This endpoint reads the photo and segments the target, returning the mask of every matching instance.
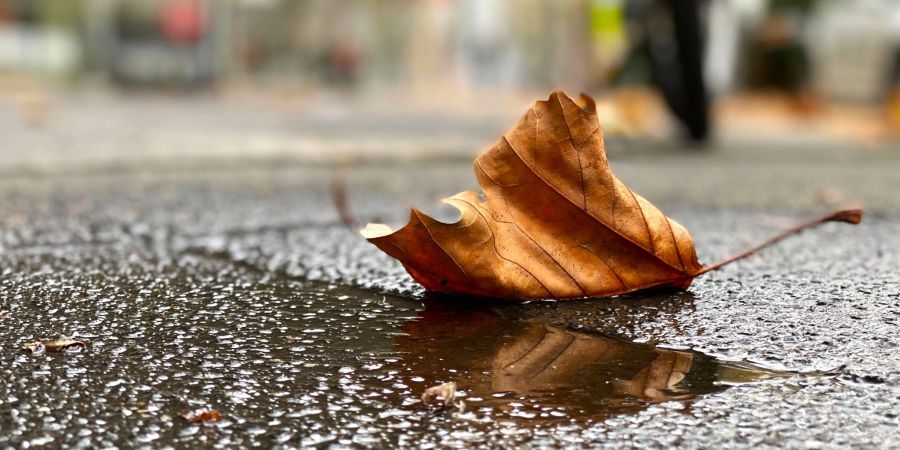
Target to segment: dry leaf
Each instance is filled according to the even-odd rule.
[[[65,338],[58,339],[46,340],[27,343],[21,346],[21,350],[29,352],[33,354],[41,354],[45,352],[76,351],[82,351],[86,348],[86,344],[83,341]]]
[[[699,264],[689,232],[615,177],[608,166],[602,135],[593,100],[582,94],[583,108],[559,91],[546,100],[537,102],[511,131],[475,160],[474,169],[486,198],[482,201],[474,191],[463,192],[443,201],[459,209],[462,217],[454,224],[443,224],[413,208],[408,225],[395,232],[385,225],[371,224],[361,231],[365,238],[402,263],[411,276],[429,290],[514,299],[604,297],[655,287],[688,287],[694,277],[758,250],[761,246],[724,261],[704,267]],[[853,209],[820,218],[774,238],[763,247],[805,227],[831,220],[858,222],[862,211]]]
[[[217,421],[221,420],[221,416],[219,412],[214,410],[196,410],[194,411],[184,411],[178,415],[183,419],[189,422],[208,422]]]

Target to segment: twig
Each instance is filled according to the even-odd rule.
[[[334,164],[331,188],[332,199],[341,221],[350,231],[357,232],[359,229],[358,223],[355,218],[350,209],[347,197],[347,181],[349,168],[354,164],[352,158],[344,158]]]

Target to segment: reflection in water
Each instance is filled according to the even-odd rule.
[[[781,375],[751,365],[722,362],[701,353],[662,349],[650,344],[641,344],[602,335],[577,331],[532,320],[520,321],[490,309],[451,309],[445,306],[426,303],[428,308],[420,313],[420,320],[408,322],[405,327],[406,334],[397,338],[397,346],[415,373],[429,382],[455,381],[466,394],[469,408],[489,408],[515,416],[534,419],[568,417],[593,417],[638,410],[649,404],[672,400],[691,400],[698,396],[723,390],[730,384],[754,381]]]
[[[621,396],[643,397],[653,400],[665,400],[671,398],[685,398],[689,391],[676,387],[692,369],[694,354],[682,352],[668,351],[593,335],[533,323],[527,325],[511,343],[499,349],[492,362],[491,391],[508,391],[525,394],[566,390],[574,391],[587,390],[594,396],[608,397]]]

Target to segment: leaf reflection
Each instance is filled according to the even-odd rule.
[[[405,326],[406,333],[397,340],[398,350],[406,355],[415,374],[430,382],[456,381],[473,406],[490,405],[501,411],[519,411],[531,408],[538,413],[525,417],[541,418],[541,411],[565,411],[566,416],[593,416],[633,411],[654,403],[676,400],[689,401],[700,395],[721,391],[729,385],[774,377],[781,374],[750,365],[722,362],[701,353],[663,349],[650,344],[633,342],[614,337],[570,329],[563,325],[553,325],[534,320],[518,321],[489,309],[464,310],[431,307],[422,312],[420,320],[410,321]]]

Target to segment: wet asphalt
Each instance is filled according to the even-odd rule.
[[[483,299],[446,298],[421,292],[399,265],[340,224],[331,197],[332,170],[326,165],[268,164],[239,169],[101,172],[86,171],[52,176],[7,175],[0,184],[0,448],[471,447],[681,447],[900,448],[900,209],[896,209],[896,168],[879,155],[843,171],[840,163],[810,164],[802,156],[766,166],[716,163],[697,154],[660,159],[640,156],[614,163],[614,171],[692,232],[701,261],[709,262],[764,238],[793,219],[826,209],[839,200],[863,198],[873,205],[861,226],[830,224],[791,239],[752,258],[697,279],[688,291],[643,293],[617,299],[499,304]],[[349,206],[358,220],[402,224],[411,204],[450,221],[454,212],[438,205],[439,198],[473,186],[468,162],[454,161],[399,162],[351,167],[346,178]],[[460,397],[447,408],[425,407],[418,398],[427,386],[456,381]],[[85,341],[86,347],[68,352],[33,354],[19,350],[23,344],[61,336]],[[195,424],[179,416],[193,410],[216,410],[222,420]]]

